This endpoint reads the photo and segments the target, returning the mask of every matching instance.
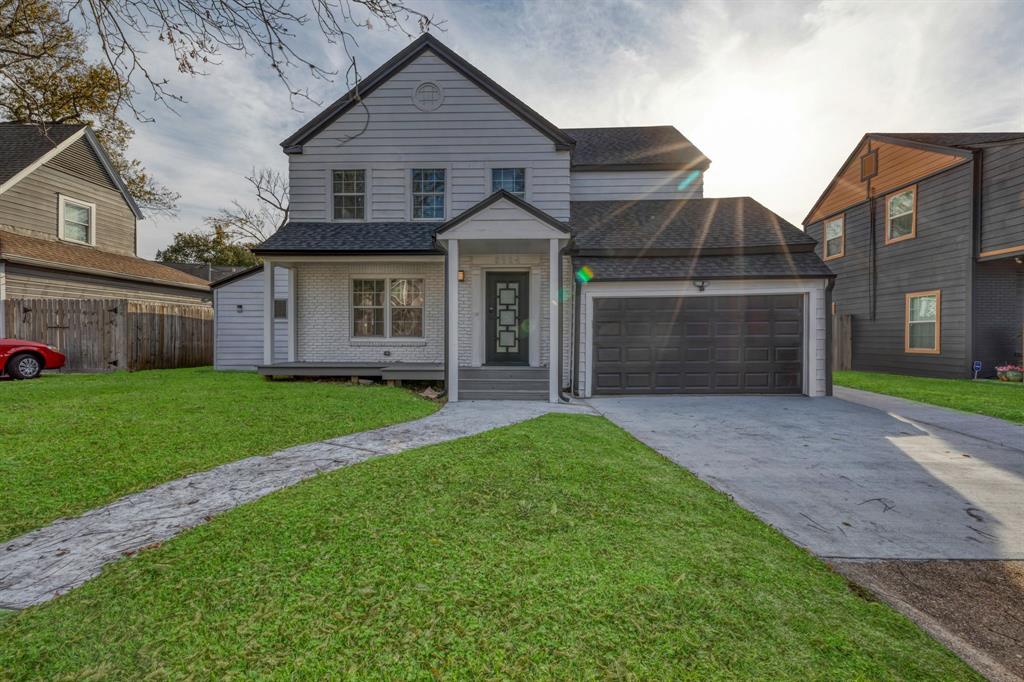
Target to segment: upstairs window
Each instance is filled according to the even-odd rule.
[[[525,168],[494,168],[491,172],[491,193],[501,190],[525,199]]]
[[[392,279],[353,279],[353,336],[358,337],[418,338],[423,336],[424,292],[424,279],[396,278]]]
[[[76,200],[60,195],[59,200],[59,235],[61,239],[88,245],[95,245],[95,204]]]
[[[356,170],[337,170],[333,172],[333,220],[364,220],[366,199],[365,170],[360,169]]]
[[[824,259],[827,260],[838,258],[844,255],[845,247],[845,221],[843,215],[827,220],[824,224],[824,237],[825,243],[824,254]]]
[[[935,290],[906,294],[905,319],[905,352],[916,353],[939,354],[940,348],[941,291]]]
[[[916,234],[916,186],[886,196],[886,224],[885,240],[886,244],[914,238]]]
[[[444,220],[445,216],[446,169],[413,169],[412,174],[412,219]]]

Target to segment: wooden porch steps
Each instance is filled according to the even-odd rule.
[[[548,369],[531,367],[482,367],[480,368],[459,368],[459,400],[548,400]]]

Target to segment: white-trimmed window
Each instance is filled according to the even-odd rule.
[[[824,260],[829,260],[842,257],[845,251],[845,225],[844,214],[825,221],[823,230],[824,238]]]
[[[365,170],[361,169],[333,170],[332,177],[333,213],[334,220],[364,220],[366,213],[366,193]]]
[[[412,219],[437,220],[444,220],[445,213],[446,169],[413,169],[411,178],[412,190]]]
[[[353,279],[353,337],[363,337],[422,338],[424,334],[424,280],[412,278],[374,279]]]
[[[916,236],[916,187],[909,188],[886,196],[886,220],[885,243],[887,244],[913,238]]]
[[[504,190],[521,198],[525,198],[525,168],[495,168],[491,170],[491,193],[501,190]]]
[[[59,195],[59,235],[61,239],[68,241],[89,245],[95,245],[95,217],[96,209],[95,204],[74,199],[63,195]]]
[[[906,293],[905,320],[905,352],[916,353],[938,354],[940,350],[941,332],[941,291],[937,290]]]

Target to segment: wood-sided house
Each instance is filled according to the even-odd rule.
[[[203,304],[212,298],[207,281],[137,256],[137,221],[143,216],[92,130],[86,125],[0,123],[0,337],[4,336],[4,305],[11,299],[118,299],[163,303]]]
[[[991,376],[996,364],[1020,361],[1024,319],[1024,133],[866,133],[803,221],[808,233],[818,241],[817,251],[837,276],[833,297],[833,313],[852,315],[852,369],[942,377],[970,377],[975,360],[982,363],[982,376]]]
[[[217,289],[217,366],[252,366],[252,350],[260,349],[259,371],[267,375],[332,374],[445,380],[449,400],[504,398],[560,400],[565,395],[672,393],[788,393],[822,395],[829,393],[825,315],[831,272],[813,252],[814,241],[750,197],[704,199],[702,178],[711,161],[672,126],[563,129],[554,125],[428,33],[419,38],[281,143],[290,163],[290,222],[254,250],[265,260],[263,277],[237,277]],[[286,329],[286,343],[279,344],[280,325]]]

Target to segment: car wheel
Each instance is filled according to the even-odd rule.
[[[13,379],[32,379],[38,377],[43,369],[42,363],[37,356],[29,353],[22,353],[12,357],[7,366],[7,372]]]

